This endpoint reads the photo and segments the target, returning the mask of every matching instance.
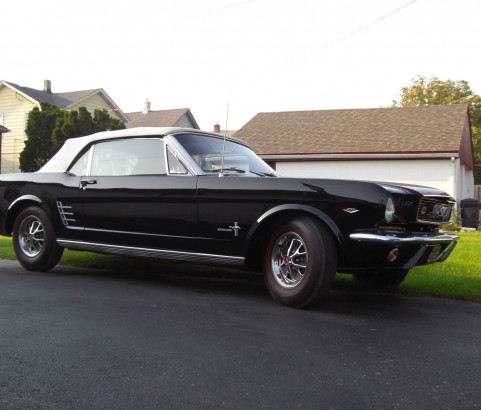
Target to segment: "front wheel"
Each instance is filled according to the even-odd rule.
[[[336,272],[337,256],[336,247],[330,231],[320,223],[308,217],[300,217],[285,221],[271,235],[265,253],[265,279],[267,287],[272,297],[279,303],[299,308],[304,308],[320,302],[329,292]]]
[[[53,226],[47,214],[41,209],[37,207],[29,207],[20,212],[15,221],[13,231],[13,244],[15,253],[18,260],[23,267],[29,270],[40,271],[46,271],[54,267],[59,261],[63,253],[63,248],[59,247],[56,242],[56,238]]]

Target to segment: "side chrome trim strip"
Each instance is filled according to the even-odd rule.
[[[106,229],[88,228],[82,228],[86,231],[95,232],[109,233],[118,234],[139,235],[144,236],[163,237],[170,238],[191,239],[196,239],[192,237],[181,236],[171,235],[166,235],[150,233],[138,232],[130,231],[110,230]]]
[[[126,255],[141,257],[146,257],[197,263],[220,264],[224,264],[240,266],[244,264],[245,257],[231,256],[180,251],[159,249],[136,247],[116,245],[100,243],[87,242],[64,239],[57,239],[58,246],[65,248],[103,253]]]

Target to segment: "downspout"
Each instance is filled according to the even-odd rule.
[[[451,157],[451,161],[453,165],[454,176],[453,181],[453,186],[452,191],[454,195],[456,202],[458,210],[459,210],[460,202],[458,186],[458,160],[455,156]]]

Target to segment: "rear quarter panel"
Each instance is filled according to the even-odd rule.
[[[65,173],[25,173],[23,174],[14,174],[1,176],[0,185],[0,226],[4,235],[10,235],[14,219],[16,214],[21,208],[34,204],[38,205],[47,212],[51,219],[58,234],[64,232],[64,226],[59,215],[56,204],[57,200],[68,197],[78,196],[80,177],[72,176]],[[77,209],[73,211],[80,215]],[[32,198],[38,198],[32,202]]]

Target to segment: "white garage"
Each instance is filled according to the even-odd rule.
[[[236,138],[244,140],[267,162],[283,176],[295,176],[400,182],[431,186],[444,190],[459,201],[474,196],[474,162],[468,104],[399,108],[281,112],[275,113],[259,113],[235,134]]]

